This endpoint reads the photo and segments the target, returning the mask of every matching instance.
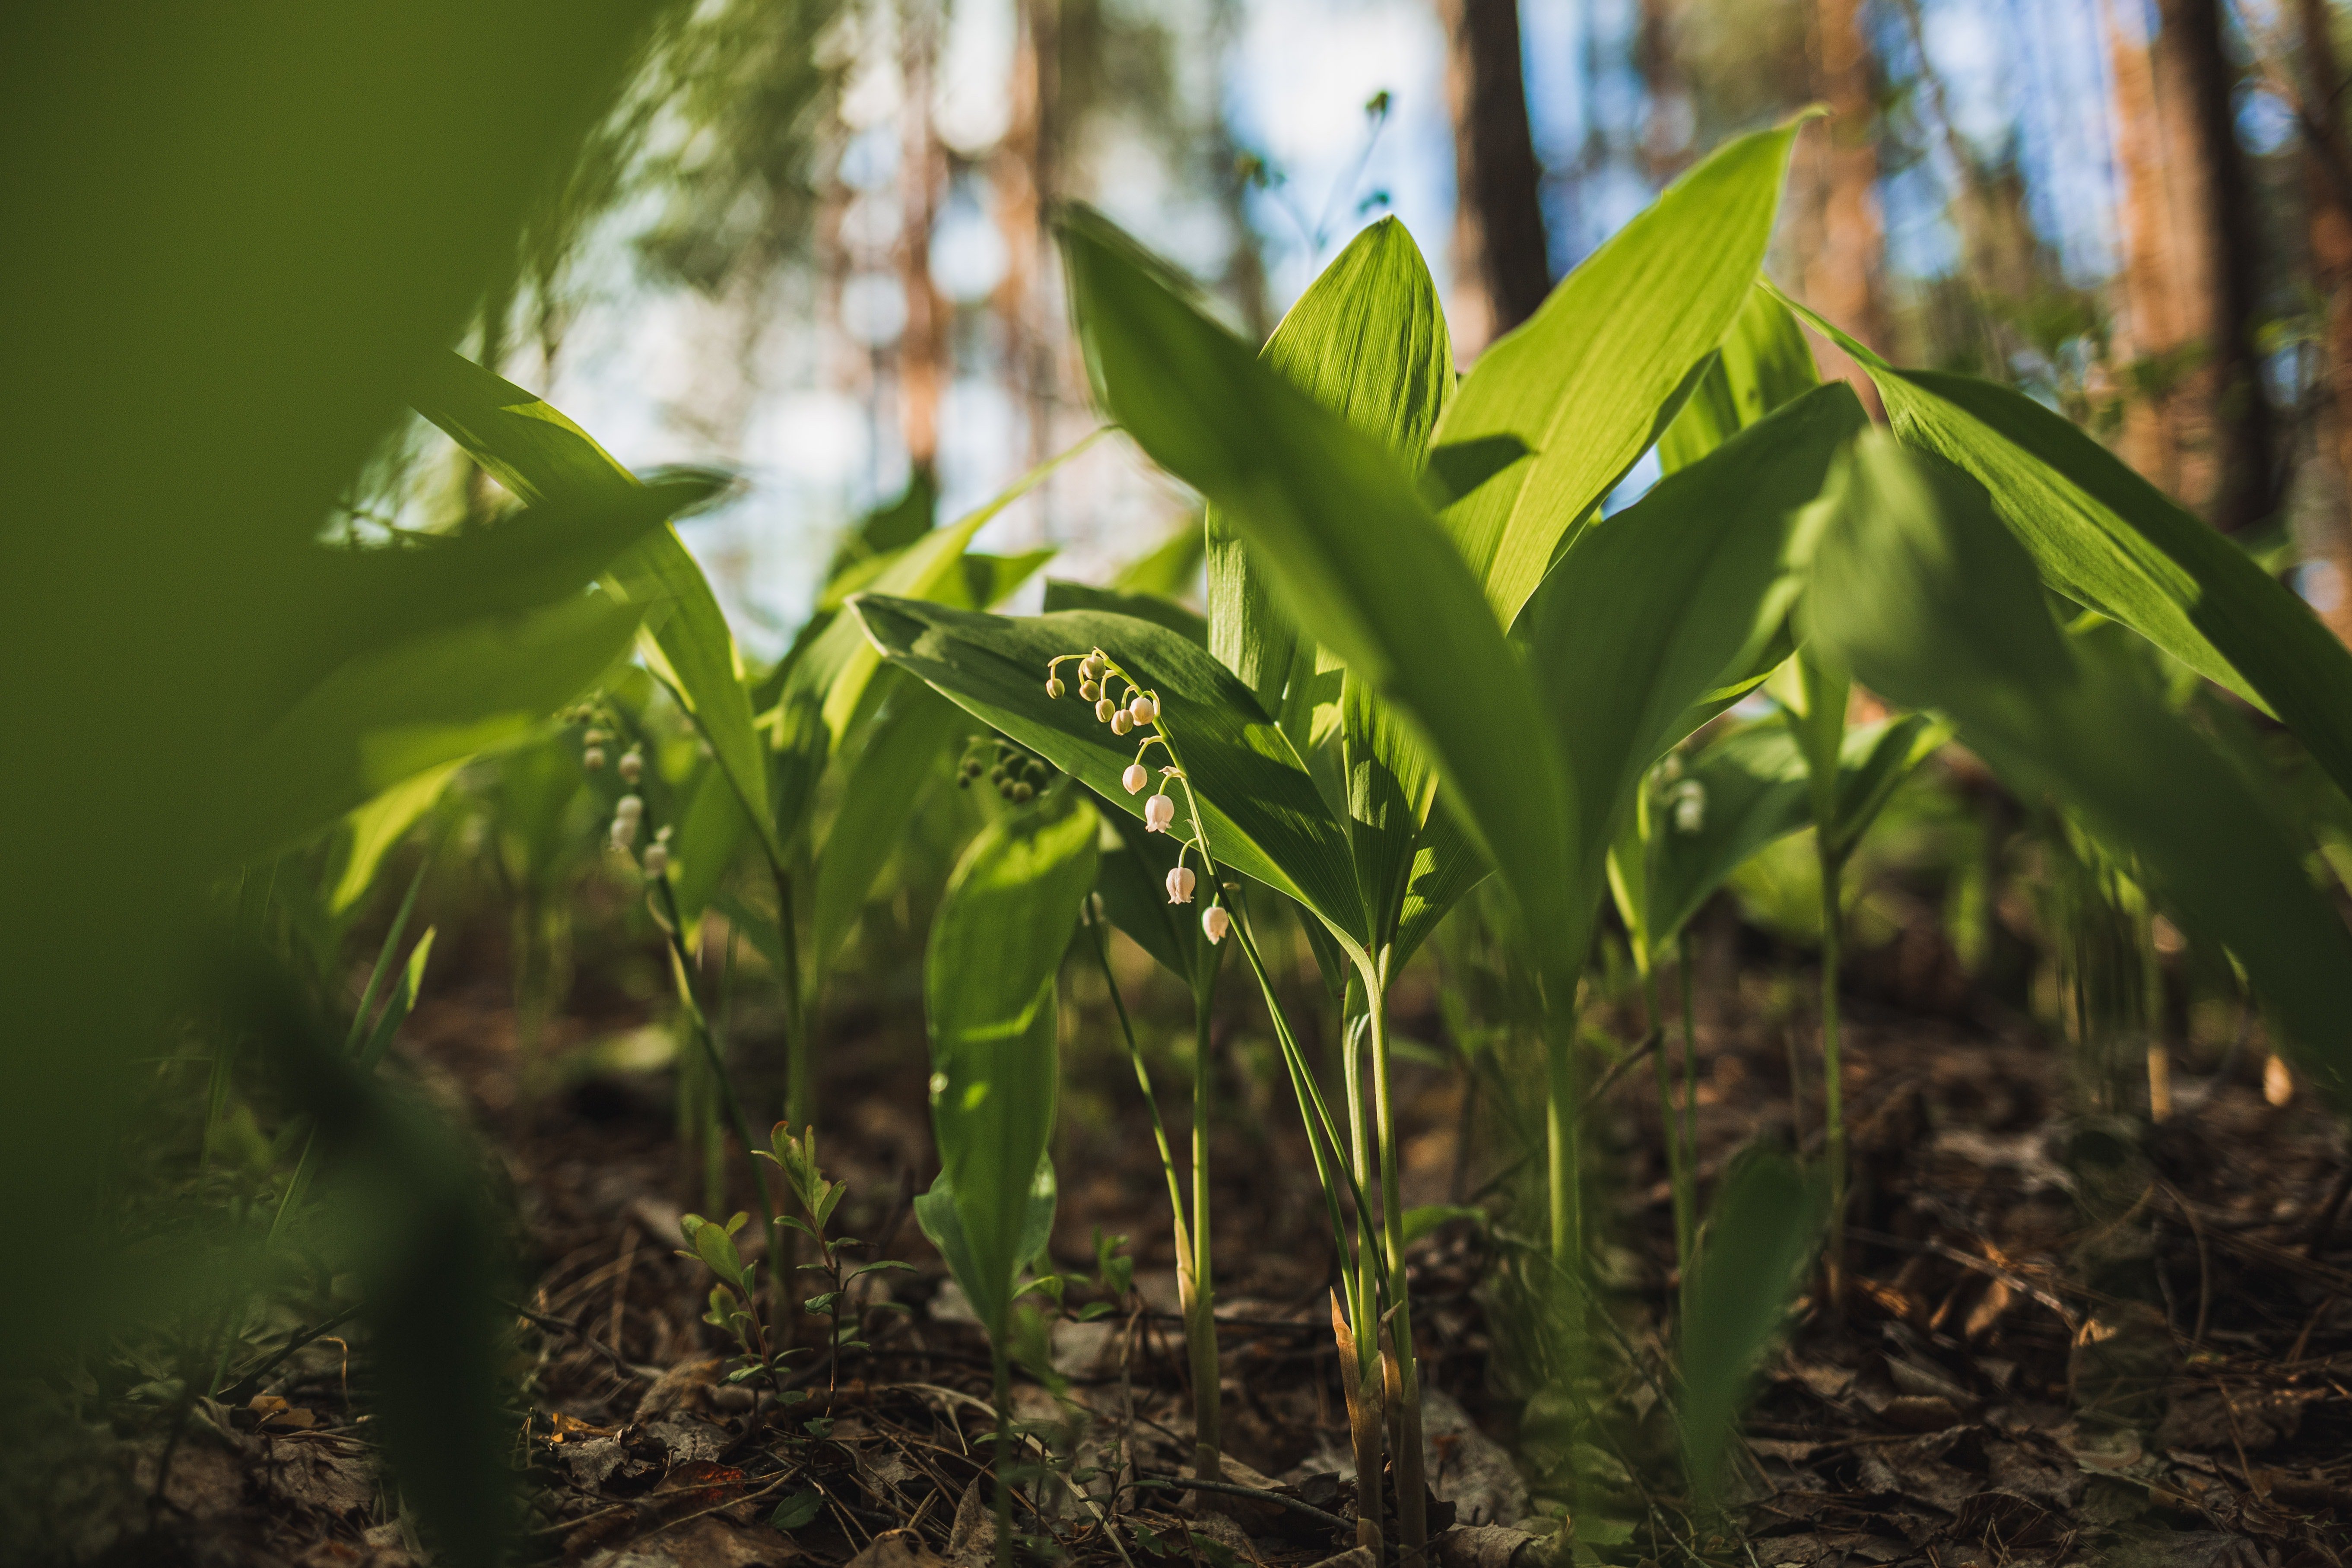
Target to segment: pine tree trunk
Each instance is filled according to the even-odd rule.
[[[1802,289],[1808,304],[1865,344],[1882,353],[1891,352],[1883,294],[1883,237],[1876,197],[1876,112],[1870,49],[1861,26],[1862,0],[1815,0],[1812,19],[1817,94],[1831,111],[1809,161],[1813,197]],[[1850,381],[1874,417],[1884,416],[1875,390],[1859,366],[1824,340],[1812,340],[1823,375]]]
[[[901,433],[913,475],[929,478],[937,466],[939,410],[950,371],[952,310],[938,290],[929,270],[929,245],[946,181],[946,157],[932,116],[937,53],[944,13],[928,0],[910,0],[900,10],[902,106],[900,190],[903,205],[898,261],[907,310],[897,358]]]
[[[2315,605],[2340,638],[2352,642],[2352,155],[2347,153],[2339,99],[2345,86],[2334,46],[2331,8],[2326,0],[2297,0],[2305,76],[2299,106],[2305,136],[2309,260],[2313,286],[2325,301],[2319,444],[2327,504],[2315,517],[2317,538],[2308,542],[2320,560],[2334,569],[2333,577],[2314,598]]]
[[[2237,69],[2225,52],[2221,0],[2159,0],[2160,27],[2157,42],[2161,90],[2178,89],[2199,200],[2192,213],[2192,242],[2203,249],[2210,290],[2201,303],[2200,328],[2207,347],[2200,375],[2211,405],[2212,487],[2203,503],[2209,520],[2227,532],[2262,521],[2277,504],[2272,414],[2252,336],[2260,288],[2256,232],[2246,160],[2236,138],[2233,100]]]
[[[1439,10],[1448,39],[1447,89],[1454,129],[1456,174],[1455,296],[1450,314],[1455,350],[1465,359],[1530,316],[1549,291],[1550,279],[1539,194],[1540,171],[1535,155],[1525,95],[1517,0],[1440,0]]]

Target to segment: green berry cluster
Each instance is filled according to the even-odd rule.
[[[975,740],[965,752],[959,767],[959,786],[967,788],[982,774],[1003,798],[1016,805],[1026,804],[1046,789],[1057,772],[1043,758],[1000,736]]]

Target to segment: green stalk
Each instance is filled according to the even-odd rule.
[[[1212,1082],[1211,999],[1215,966],[1213,948],[1205,978],[1194,986],[1195,1048],[1192,1138],[1192,1300],[1182,1302],[1193,1386],[1196,1477],[1213,1481],[1223,1480],[1221,1458],[1221,1373],[1213,1310],[1214,1293],[1212,1271],[1210,1167],[1208,1131]]]
[[[1356,1190],[1357,1311],[1349,1323],[1357,1361],[1358,1392],[1351,1407],[1351,1432],[1357,1472],[1359,1543],[1380,1559],[1383,1553],[1381,1522],[1382,1430],[1387,1381],[1381,1364],[1380,1299],[1374,1274],[1376,1254],[1385,1257],[1385,1249],[1375,1241],[1377,1218],[1365,1198],[1375,1180],[1364,1110],[1363,1055],[1378,1010],[1373,975],[1363,970],[1348,992],[1349,1015],[1360,1005],[1364,1010],[1361,1037],[1354,1016],[1343,1016],[1342,1062],[1349,1144],[1349,1168]]]
[[[1409,1286],[1405,1265],[1400,1159],[1395,1130],[1389,1045],[1385,1009],[1385,957],[1379,975],[1366,977],[1381,1175],[1382,1241],[1394,1297],[1388,1320],[1399,1372],[1397,1439],[1394,1461],[1402,1549],[1415,1562],[1426,1554],[1427,1540],[1425,1460],[1417,1364],[1413,1343]]]
[[[1013,1454],[1012,1407],[1009,1359],[997,1336],[992,1335],[992,1391],[997,1416],[994,1461],[995,1563],[998,1568],[1011,1568],[1013,1510],[1011,1468]]]
[[[1659,1039],[1653,1065],[1669,1180],[1678,1271],[1686,1274],[1692,1260],[1694,1214],[1690,1167],[1685,1162],[1674,1100],[1673,1050],[1665,1042],[1665,1026],[1658,979],[1645,949],[1639,952],[1648,1027]]]
[[[1826,847],[1820,855],[1823,928],[1822,971],[1821,1030],[1824,1089],[1825,1152],[1830,1176],[1830,1239],[1827,1255],[1833,1291],[1841,1267],[1847,1189],[1846,1131],[1843,1114],[1839,1005],[1839,981],[1842,939],[1842,858]]]
[[[1679,975],[1681,991],[1684,1055],[1683,1072],[1685,1097],[1680,1131],[1685,1169],[1690,1174],[1690,1195],[1695,1247],[1696,1186],[1698,1155],[1696,1130],[1696,1105],[1698,1079],[1696,1054],[1695,1009],[1695,944],[1686,928],[1678,936]],[[1686,1250],[1684,1257],[1684,1289],[1687,1293],[1692,1254]]]

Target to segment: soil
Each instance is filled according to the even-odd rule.
[[[1642,1376],[1624,1378],[1621,1452],[1585,1458],[1605,1474],[1608,1560],[1790,1565],[2116,1563],[2169,1568],[2299,1568],[2352,1558],[2352,1215],[2343,1215],[2344,1135],[2306,1093],[2270,1103],[2260,1050],[2183,1055],[2165,1123],[2090,1116],[2069,1054],[1997,1006],[1935,980],[1906,989],[1863,966],[1849,1003],[1846,1061],[1855,1191],[1837,1278],[1818,1273],[1765,1373],[1724,1513],[1709,1514],[1640,1479],[1662,1420]],[[532,1551],[542,1561],[614,1568],[786,1564],[975,1568],[991,1558],[989,1355],[984,1339],[910,1216],[930,1172],[919,1010],[902,994],[836,1005],[825,1019],[823,1163],[852,1191],[835,1223],[916,1271],[870,1276],[861,1300],[871,1350],[791,1363],[792,1405],[722,1383],[724,1343],[702,1319],[709,1275],[678,1252],[683,1210],[705,1207],[704,1172],[678,1143],[667,1069],[583,1067],[648,1017],[646,1005],[584,986],[541,1047],[554,1082],[522,1092],[503,976],[491,955],[436,984],[399,1047],[417,1073],[474,1121],[511,1184],[530,1292],[518,1305]],[[1055,1154],[1062,1184],[1054,1256],[1076,1274],[1094,1272],[1097,1231],[1129,1237],[1136,1289],[1054,1336],[1059,1396],[1025,1371],[1014,1387],[1024,1454],[1088,1487],[1030,1486],[1014,1523],[1034,1553],[1130,1568],[1316,1564],[1348,1552],[1353,1489],[1329,1310],[1330,1243],[1288,1095],[1237,1067],[1265,1049],[1255,1001],[1230,986],[1220,1018],[1214,1213],[1228,1480],[1279,1500],[1184,1491],[1191,1415],[1160,1171],[1100,992],[1079,991]],[[423,1552],[390,1510],[349,1397],[350,1346],[328,1338],[298,1353],[254,1402],[178,1445],[150,1531],[119,1537],[114,1561],[401,1565]],[[1512,1459],[1526,1417],[1485,1279],[1497,1243],[1459,1220],[1416,1244],[1413,1279],[1444,1568],[1540,1568],[1561,1542]],[[1702,1182],[1752,1139],[1819,1143],[1819,1106],[1790,1113],[1790,1034],[1811,1052],[1801,973],[1703,985],[1697,1035]],[[1635,1353],[1654,1356],[1673,1282],[1672,1224],[1649,1072],[1635,1068],[1594,1115],[1613,1177],[1615,1316]],[[1410,1203],[1464,1201],[1496,1172],[1499,1134],[1450,1065],[1402,1067]],[[1399,1036],[1447,1045],[1428,986],[1399,995]],[[759,1018],[742,1024],[746,1095],[774,1104]],[[1173,1136],[1188,1126],[1171,1066],[1160,1084]],[[152,1446],[133,1483],[154,1487]]]

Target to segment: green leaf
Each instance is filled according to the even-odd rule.
[[[824,1507],[824,1496],[812,1487],[799,1488],[777,1506],[769,1518],[769,1524],[776,1530],[788,1532],[806,1527],[816,1520]]]
[[[233,863],[283,845],[422,773],[515,738],[594,684],[628,649],[643,612],[593,594],[519,616],[470,622],[360,656],[331,672],[227,765],[218,791],[212,845],[219,863]]]
[[[396,985],[388,998],[357,1059],[363,1071],[374,1069],[413,1009],[423,983],[437,928],[427,927],[412,950]]]
[[[2113,851],[2131,855],[2179,921],[2229,946],[2307,1070],[2339,1093],[2352,1076],[2352,1054],[2341,1021],[2352,1014],[2352,934],[2305,875],[2299,847],[2243,774],[2130,675],[2105,660],[2083,660],[2051,619],[2031,556],[1998,521],[1985,489],[1941,458],[1910,456],[1891,437],[1869,434],[1857,447],[1814,545],[1805,609],[1811,635],[1826,641],[1866,685],[1893,701],[1948,715],[1963,741],[2022,792],[2060,796],[2071,817]]]
[[[2340,787],[2352,791],[2352,655],[2299,598],[2231,542],[2180,507],[2070,421],[2013,390],[1963,375],[1896,369],[1809,312],[1804,313],[1873,375],[1895,431],[1908,445],[1938,454],[1969,473],[1990,491],[1998,515],[2031,554],[2043,581],[2068,598],[2130,627],[2186,665],[2276,716],[2288,726]]]
[[[966,551],[961,558],[960,577],[951,578],[940,596],[942,602],[971,609],[992,609],[1013,595],[1059,552],[1056,547],[1048,547],[1009,557]]]
[[[1011,1294],[1008,1287],[1001,1302],[985,1296],[996,1277],[981,1269],[951,1181],[943,1168],[928,1190],[915,1198],[912,1205],[920,1230],[939,1251],[951,1276],[963,1289],[985,1323],[992,1319],[980,1303],[992,1300],[998,1320],[1010,1312]],[[1050,1155],[1041,1156],[1029,1188],[1014,1253],[1022,1259],[1034,1258],[1048,1246],[1058,1193]]]
[[[1452,345],[1434,286],[1410,234],[1398,220],[1387,216],[1364,230],[1330,263],[1286,313],[1261,353],[1261,362],[1348,425],[1417,467],[1454,382]],[[1253,565],[1241,531],[1212,503],[1205,517],[1207,603],[1212,651],[1250,688],[1265,711],[1279,713],[1295,659],[1297,632],[1262,570]]]
[[[1171,599],[1186,595],[1202,566],[1205,543],[1205,530],[1197,523],[1180,524],[1160,545],[1120,569],[1110,584],[1111,590],[1124,595],[1154,596]]]
[[[1812,354],[1791,311],[1766,284],[1750,284],[1739,313],[1721,344],[1718,358],[1660,440],[1658,449],[1663,471],[1669,474],[1697,460],[1736,434],[1821,384]]]
[[[1467,1220],[1483,1226],[1488,1217],[1485,1211],[1475,1207],[1453,1205],[1432,1205],[1412,1207],[1406,1210],[1403,1220],[1403,1242],[1407,1247],[1444,1225],[1456,1220]]]
[[[1687,1475],[1695,1493],[1715,1495],[1724,1452],[1753,1384],[1759,1362],[1780,1329],[1802,1272],[1819,1242],[1827,1203],[1820,1171],[1809,1178],[1784,1154],[1750,1148],[1737,1158],[1717,1188],[1701,1233],[1684,1311],[1682,1426]]]
[[[698,1257],[720,1279],[739,1289],[744,1289],[743,1266],[739,1253],[727,1227],[706,1221],[692,1230],[689,1240]]]
[[[464,762],[462,758],[432,767],[394,786],[346,815],[351,839],[343,865],[328,900],[328,912],[339,915],[358,902],[369,889],[383,858],[437,800],[447,782]]]
[[[1082,213],[1065,222],[1063,236],[1076,310],[1100,393],[1111,412],[1160,466],[1193,486],[1232,516],[1301,627],[1410,720],[1476,835],[1496,848],[1528,931],[1546,934],[1563,928],[1569,786],[1540,721],[1532,689],[1471,574],[1393,458],[1279,377],[1133,258],[1131,244],[1099,218]],[[1553,951],[1550,981],[1570,987],[1575,965]]]
[[[906,832],[922,790],[940,776],[939,760],[969,724],[961,710],[913,679],[900,677],[844,783],[840,805],[828,829],[816,868],[808,962],[813,977],[822,978],[849,936],[876,882]]]
[[[1549,567],[1561,542],[1607,495],[1655,437],[1657,415],[1733,326],[1765,257],[1790,147],[1801,121],[1732,142],[1688,173],[1558,285],[1531,320],[1488,348],[1467,375],[1436,432],[1437,464],[1506,442],[1525,454],[1445,508],[1447,526],[1501,623],[1510,626]]]
[[[607,578],[617,598],[629,603],[667,602],[670,609],[653,625],[647,658],[696,722],[775,861],[783,858],[769,807],[764,749],[757,734],[739,652],[709,582],[671,526],[645,534],[613,563]],[[453,353],[432,363],[415,393],[415,405],[512,491],[530,502],[551,500],[572,505],[615,504],[640,488],[639,481],[581,428],[543,400]]]
[[[1058,700],[1045,696],[1045,666],[1052,658],[1100,646],[1160,697],[1164,724],[1174,736],[1203,811],[1207,840],[1214,858],[1305,903],[1360,944],[1365,925],[1342,834],[1280,731],[1266,720],[1231,672],[1193,644],[1151,623],[1082,611],[1018,619],[959,612],[917,602],[861,595],[852,608],[879,649],[973,715],[1035,752],[1129,815],[1140,816],[1144,795],[1128,793],[1119,777],[1137,754],[1136,742],[1115,737],[1074,692]]]
[[[1390,961],[1391,972],[1399,972],[1456,903],[1491,873],[1491,867],[1481,855],[1440,792],[1418,836],[1414,858]]]
[[[704,767],[684,811],[671,850],[670,880],[680,920],[698,932],[699,917],[717,893],[751,826],[740,796],[723,770],[712,765]]]
[[[1065,610],[1086,610],[1130,616],[1154,622],[1202,647],[1210,646],[1206,618],[1173,600],[1156,594],[1122,592],[1050,578],[1046,581],[1043,608],[1048,614]]]
[[[997,819],[977,837],[957,868],[932,926],[925,958],[925,993],[932,1058],[931,1114],[941,1161],[969,1247],[973,1276],[964,1285],[992,1334],[1002,1336],[1015,1272],[1024,1260],[1023,1230],[1039,1165],[1045,1156],[1058,1084],[1057,974],[1083,900],[1094,883],[1099,819],[1082,797],[1051,794],[1034,810]]]
[[[1602,889],[1606,855],[1650,766],[1684,737],[1692,707],[1732,672],[1742,670],[1779,631],[1796,585],[1786,566],[1796,513],[1815,500],[1842,444],[1866,423],[1852,390],[1839,382],[1808,395],[1663,480],[1636,505],[1584,531],[1528,603],[1519,628],[1573,776],[1580,815],[1573,849],[1572,940],[1579,955]]]

